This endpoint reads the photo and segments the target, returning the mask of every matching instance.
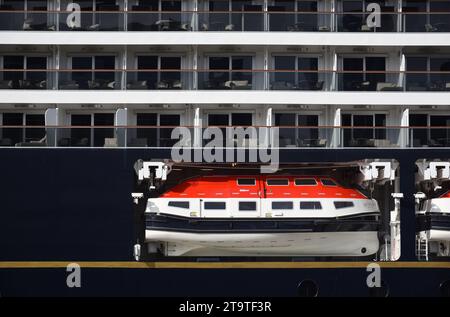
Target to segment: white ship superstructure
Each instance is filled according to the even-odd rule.
[[[1,0],[0,5],[1,122],[3,126],[57,126],[50,136],[49,129],[3,129],[0,137],[3,147],[40,140],[47,134],[46,146],[171,146],[167,137],[171,126],[194,126],[201,118],[204,125],[245,126],[283,126],[281,147],[403,147],[448,146],[450,139],[448,134],[450,75],[449,5],[447,1],[194,1],[131,1]],[[370,3],[380,4],[380,27],[369,27],[370,13],[367,8]],[[149,126],[146,130],[136,130],[140,126]],[[162,125],[169,128],[151,129]]]

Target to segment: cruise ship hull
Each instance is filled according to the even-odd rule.
[[[372,294],[366,285],[367,267],[372,262],[349,260],[299,259],[294,257],[234,258],[230,261],[220,258],[201,261],[201,257],[183,258],[148,258],[141,262],[134,262],[132,249],[136,239],[135,233],[139,228],[134,219],[130,193],[133,189],[134,171],[130,168],[137,159],[144,157],[163,158],[168,156],[168,151],[147,149],[115,149],[109,150],[81,149],[2,149],[0,190],[4,193],[0,215],[1,258],[0,267],[0,293],[2,297],[17,296],[231,296],[297,296],[297,285],[304,280],[315,280],[319,289],[319,296],[368,296]],[[418,262],[414,252],[415,220],[413,196],[414,192],[414,162],[421,157],[445,157],[446,151],[437,149],[417,150],[387,150],[382,153],[374,149],[363,150],[336,150],[337,154],[327,158],[328,161],[349,161],[380,156],[397,158],[402,166],[401,177],[404,181],[400,189],[407,197],[402,205],[402,253],[398,262],[377,262],[382,269],[382,279],[389,286],[389,296],[438,296],[442,294],[441,286],[450,279],[450,266],[448,262]],[[284,151],[281,157],[282,161],[319,161],[324,159],[322,150],[305,149],[302,156],[295,151]],[[67,288],[66,281],[68,274],[66,267],[68,263],[80,263],[82,273],[81,288]],[[406,281],[412,280],[422,287],[412,287]],[[31,150],[34,157],[30,161]]]

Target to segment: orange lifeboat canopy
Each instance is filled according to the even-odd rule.
[[[358,199],[366,199],[368,198],[356,189],[343,187],[335,180],[327,176],[306,176],[260,175],[256,176],[246,175],[236,175],[230,176],[201,176],[188,179],[175,186],[163,193],[160,197],[165,198],[269,198],[335,198]]]

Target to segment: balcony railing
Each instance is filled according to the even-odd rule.
[[[218,140],[215,134],[213,144],[211,135],[205,127],[184,126],[39,126],[0,126],[0,146],[7,147],[109,147],[118,148],[137,147],[170,148],[175,145],[186,147],[221,147],[246,148],[264,147],[295,148],[318,148],[322,149],[343,148],[410,148],[433,147],[450,148],[450,126],[416,127],[384,126],[291,126],[272,127],[262,126],[240,127],[221,126],[209,127],[222,131],[222,141]],[[172,139],[172,133],[174,129],[178,130]]]
[[[396,12],[394,9],[380,12],[380,24],[377,28],[369,26],[366,22],[371,12],[362,12],[358,11],[344,12],[318,11],[152,11],[137,8],[128,11],[116,10],[81,11],[78,19],[72,11],[30,10],[23,11],[0,8],[0,30],[49,31],[246,31],[289,32],[450,32],[450,12],[439,11],[429,12]]]
[[[450,91],[450,71],[348,71],[340,70],[336,71],[328,70],[269,70],[247,69],[234,70],[224,69],[130,69],[126,70],[120,69],[57,69],[0,69],[0,89],[48,89],[71,90],[235,90],[295,90],[322,91],[380,91],[384,92],[421,91]]]

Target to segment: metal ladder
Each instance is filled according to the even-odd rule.
[[[416,240],[416,255],[418,259],[419,260],[424,261],[428,261],[429,257],[428,258],[429,252],[429,248],[428,239],[425,237],[419,235]]]

